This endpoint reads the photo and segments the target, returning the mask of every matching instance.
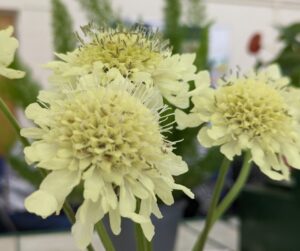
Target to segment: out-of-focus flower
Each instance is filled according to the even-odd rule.
[[[89,26],[82,28],[87,38],[86,41],[80,38],[81,46],[72,52],[65,54],[55,54],[63,61],[54,61],[47,64],[47,67],[53,70],[53,74],[50,81],[61,86],[69,83],[74,77],[87,74],[93,69],[95,63],[102,64],[98,72],[99,75],[104,75],[107,71],[115,69],[123,76],[130,79],[134,84],[138,85],[143,84],[149,86],[153,86],[159,89],[162,96],[166,98],[169,102],[180,108],[187,108],[189,105],[189,97],[185,94],[189,91],[189,86],[188,82],[195,79],[196,67],[192,64],[195,59],[195,54],[172,55],[167,42],[161,40],[159,34],[139,28],[133,29],[120,28],[112,29],[95,29]]]
[[[161,113],[165,111],[166,107],[162,105],[161,97],[157,89],[142,85],[136,86],[120,76],[108,84],[100,83],[94,74],[82,76],[74,87],[69,86],[59,92],[42,91],[39,96],[39,102],[31,104],[26,110],[26,116],[33,121],[39,127],[22,129],[21,134],[36,141],[24,150],[27,162],[49,171],[48,175],[41,184],[40,188],[26,199],[25,204],[28,211],[44,217],[60,212],[65,199],[75,186],[82,182],[84,186],[84,200],[76,215],[76,222],[72,228],[72,232],[79,248],[84,249],[91,241],[94,226],[104,215],[108,213],[112,231],[117,235],[121,230],[121,217],[126,217],[140,224],[147,239],[151,240],[154,234],[154,228],[150,218],[151,214],[162,217],[157,204],[157,197],[170,206],[174,201],[172,194],[172,190],[181,190],[191,197],[194,197],[190,190],[183,186],[175,183],[173,176],[179,175],[187,171],[187,165],[181,158],[172,153],[173,143],[166,140],[161,133],[171,128],[160,126]],[[140,211],[136,210],[137,200],[140,200]]]
[[[258,54],[260,52],[261,48],[261,43],[262,37],[260,33],[256,33],[252,35],[249,41],[248,48],[248,52],[251,54]]]
[[[289,168],[285,160],[286,159],[288,164],[296,168],[300,168],[300,156],[299,152],[300,146],[299,102],[299,90],[288,86],[289,79],[281,77],[280,70],[274,65],[258,73],[253,73],[240,77],[233,77],[227,80],[220,81],[218,88],[214,89],[210,88],[209,74],[205,72],[199,74],[202,76],[197,84],[199,90],[192,99],[194,106],[190,114],[186,114],[178,109],[175,113],[176,119],[181,129],[189,126],[193,127],[205,123],[201,129],[198,136],[200,143],[207,147],[216,146],[221,146],[220,150],[228,159],[232,160],[235,155],[240,155],[242,150],[250,150],[252,156],[252,160],[259,166],[261,171],[273,179],[289,179]]]
[[[15,52],[19,45],[18,40],[13,37],[12,36],[13,32],[13,28],[14,27],[10,26],[6,29],[2,30],[0,30],[0,75],[12,79],[16,79],[24,77],[25,73],[22,71],[11,69],[7,67],[12,63],[12,62],[14,58]]]

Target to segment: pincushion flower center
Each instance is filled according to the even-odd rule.
[[[133,69],[137,69],[141,70],[154,68],[156,64],[162,60],[163,56],[161,53],[161,48],[156,44],[156,40],[151,41],[151,39],[146,37],[143,33],[127,33],[123,32],[111,33],[107,32],[105,33],[95,34],[95,39],[90,43],[86,44],[80,48],[76,62],[80,65],[91,65],[95,62],[100,61],[110,67],[116,67],[124,74]]]
[[[97,91],[90,91],[73,95],[71,99],[63,102],[62,106],[57,107],[57,114],[54,121],[53,132],[61,145],[70,144],[71,148],[78,160],[87,159],[95,166],[106,169],[136,166],[136,164],[144,160],[139,158],[139,156],[149,156],[154,155],[163,147],[163,143],[158,122],[149,109],[125,91],[117,93],[104,88]],[[146,160],[151,162],[151,159]]]
[[[276,133],[289,121],[290,117],[288,114],[284,101],[277,90],[264,83],[259,82],[255,82],[249,79],[250,80],[243,80],[233,85],[228,85],[220,88],[216,94],[216,104],[219,110],[220,114],[222,114],[226,122],[231,128],[241,132],[248,133],[249,136],[259,136],[264,133]]]

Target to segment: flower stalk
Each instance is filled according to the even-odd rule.
[[[108,234],[102,221],[100,220],[95,226],[96,231],[98,235],[101,240],[104,247],[106,251],[116,251],[112,242]]]
[[[223,163],[221,167],[220,173],[218,177],[213,195],[212,201],[208,212],[207,219],[205,223],[205,226],[203,231],[196,242],[195,247],[194,245],[193,251],[203,251],[209,232],[214,224],[232,204],[239,194],[244,186],[246,182],[250,172],[251,166],[251,154],[248,150],[245,155],[242,167],[239,176],[237,180],[231,189],[225,197],[220,203],[219,206],[217,206],[220,195],[223,188],[226,175],[231,162],[225,158]]]
[[[135,224],[135,236],[136,240],[137,248],[138,251],[152,251],[152,243],[147,240],[144,235],[141,227],[140,224],[136,223]]]
[[[249,151],[245,154],[243,165],[238,178],[236,182],[217,208],[214,214],[212,224],[214,224],[223,214],[230,206],[237,197],[241,191],[245,184],[249,176],[251,168],[251,155]]]
[[[202,233],[197,240],[195,245],[193,249],[193,251],[202,251],[204,248],[205,243],[207,239],[210,229],[214,222],[214,214],[223,188],[226,176],[227,173],[231,163],[225,156],[224,159],[220,169],[220,172],[217,179],[215,188],[213,193],[212,200],[210,205],[205,223],[204,229]]]
[[[152,243],[147,240],[144,234],[140,224],[136,223],[134,224],[135,230],[136,247],[137,251],[152,251]],[[137,212],[139,212],[141,204],[141,202],[139,199],[137,202]]]

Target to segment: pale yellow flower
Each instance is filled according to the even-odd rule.
[[[190,190],[183,186],[175,183],[173,176],[179,175],[187,171],[186,163],[172,152],[172,143],[168,141],[162,136],[162,132],[170,128],[160,126],[160,115],[166,108],[162,104],[160,95],[156,89],[143,86],[136,87],[126,80],[121,78],[110,82],[109,86],[104,86],[103,81],[99,82],[93,74],[81,77],[75,87],[68,87],[62,92],[42,91],[39,96],[39,102],[30,105],[26,110],[26,116],[33,121],[39,127],[23,129],[20,133],[24,136],[35,140],[32,145],[24,150],[27,162],[50,172],[41,184],[40,189],[28,197],[24,203],[27,210],[45,218],[54,213],[59,213],[66,198],[73,188],[81,182],[84,184],[83,202],[76,215],[76,222],[72,228],[72,232],[79,248],[84,249],[91,241],[94,226],[104,215],[108,214],[112,231],[117,235],[121,230],[120,223],[123,216],[140,224],[147,239],[151,240],[154,234],[154,228],[149,217],[153,214],[158,217],[162,217],[157,204],[157,198],[161,199],[165,204],[170,205],[174,203],[172,190],[181,190],[191,197],[194,197]],[[140,212],[136,212],[136,206],[138,198],[141,202]]]
[[[22,71],[11,69],[7,67],[13,62],[15,52],[19,45],[18,40],[13,37],[12,36],[13,32],[13,28],[14,27],[10,26],[6,29],[2,30],[0,30],[0,75],[11,79],[15,79],[24,77],[25,73]]]
[[[198,136],[200,143],[207,147],[216,146],[221,146],[220,150],[228,159],[232,160],[234,156],[241,154],[242,150],[250,150],[252,155],[252,159],[259,167],[261,171],[273,179],[288,179],[290,173],[288,164],[296,168],[300,168],[300,139],[299,100],[300,102],[299,90],[288,86],[289,79],[281,77],[278,66],[273,65],[263,71],[229,79],[220,81],[219,85],[215,90],[210,87],[209,73],[205,72],[199,73],[197,84],[198,88],[194,91],[195,95],[192,99],[194,106],[190,114],[186,114],[178,109],[175,113],[179,128],[183,129],[190,126],[193,127],[206,123],[201,129]]]
[[[81,39],[82,45],[72,52],[65,54],[56,54],[62,61],[49,62],[46,66],[54,71],[50,81],[61,86],[69,83],[75,77],[90,73],[93,68],[95,63],[101,63],[103,67],[99,68],[98,74],[103,75],[108,71],[112,69],[118,70],[121,75],[128,78],[134,83],[138,85],[142,83],[159,89],[162,96],[166,98],[171,103],[180,108],[187,108],[189,105],[189,97],[185,94],[189,91],[189,86],[188,82],[195,79],[196,67],[192,64],[195,59],[195,54],[172,55],[167,43],[160,38],[158,34],[140,29],[131,29],[121,28],[96,30],[91,27],[87,27],[84,31],[87,37],[85,41]]]

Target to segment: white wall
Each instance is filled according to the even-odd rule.
[[[233,68],[238,65],[243,68],[248,68],[252,66],[255,59],[246,54],[246,46],[249,38],[254,32],[259,31],[263,33],[265,48],[263,55],[266,59],[273,57],[278,50],[279,45],[275,42],[277,33],[272,27],[276,24],[287,24],[296,21],[300,21],[300,8],[289,9],[284,6],[280,6],[276,10],[270,6],[263,6],[247,4],[243,5],[236,5],[228,3],[212,2],[208,0],[207,7],[208,16],[215,21],[215,26],[226,31],[229,39],[227,47],[229,52],[230,60],[230,67]],[[34,75],[45,85],[47,81],[47,71],[41,68],[41,65],[52,59],[52,50],[50,0],[1,0],[0,5],[0,9],[17,10],[19,13],[17,24],[18,28],[17,34],[20,40],[20,52],[26,62],[32,66]],[[115,8],[121,11],[121,15],[130,20],[137,20],[141,18],[145,21],[158,25],[162,24],[163,14],[164,0],[112,0],[113,4]],[[74,18],[75,26],[78,30],[79,26],[86,23],[84,16],[78,5],[76,0],[63,0],[67,5],[71,12]]]
[[[252,67],[255,61],[254,57],[247,54],[247,46],[249,39],[256,31],[262,33],[263,43],[262,57],[266,62],[274,57],[281,46],[277,41],[278,33],[275,27],[281,25],[286,25],[297,21],[300,22],[300,8],[292,9],[285,9],[282,7],[274,9],[274,8],[265,6],[245,5],[237,5],[212,3],[207,6],[208,15],[215,21],[215,25],[224,27],[229,33],[230,66],[232,67],[239,66],[245,69]]]

